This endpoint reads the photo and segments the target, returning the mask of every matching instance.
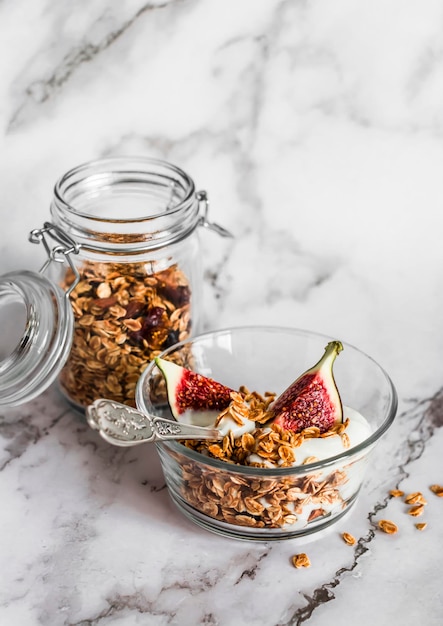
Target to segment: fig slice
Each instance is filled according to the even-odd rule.
[[[343,349],[342,343],[338,341],[332,341],[327,344],[324,354],[320,361],[301,375],[276,399],[271,408],[274,414],[273,423],[277,424],[284,429],[299,432],[306,428],[315,426],[319,428],[321,432],[325,432],[335,425],[343,421],[343,409],[341,399],[335,381],[333,373],[333,365],[337,356]]]
[[[233,390],[219,382],[160,357],[156,357],[155,362],[165,378],[169,406],[174,417],[178,421],[204,426],[212,424],[220,412],[229,406]]]

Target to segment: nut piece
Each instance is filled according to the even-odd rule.
[[[388,534],[394,534],[398,532],[398,528],[396,524],[393,522],[389,520],[381,519],[378,523],[379,528],[384,532]]]
[[[416,523],[415,526],[418,530],[422,531],[427,527],[427,523]]]
[[[439,497],[442,497],[443,495],[443,486],[436,484],[434,484],[430,486],[430,490],[436,495]]]
[[[418,504],[413,506],[408,510],[408,514],[415,517],[418,516],[422,515],[424,511],[424,505],[422,504]]]
[[[292,563],[295,568],[300,568],[304,567],[306,568],[311,566],[311,563],[306,553],[299,553],[301,554],[297,554],[292,557]]]
[[[393,490],[389,490],[391,491],[389,492],[391,496],[392,497],[396,498],[401,497],[405,494],[404,493],[402,490],[394,489]]]
[[[412,504],[410,505],[419,504],[423,504],[423,505],[427,504],[427,502],[423,496],[421,492],[415,492],[406,496],[405,501],[406,504]]]
[[[343,534],[342,532],[342,537],[345,543],[352,546],[353,545],[355,545],[356,541],[355,537],[349,533],[345,532]]]

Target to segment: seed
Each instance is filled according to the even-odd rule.
[[[297,554],[292,557],[292,563],[295,568],[300,568],[304,567],[306,568],[311,566],[311,563],[306,553],[299,553],[301,554]]]
[[[342,537],[346,544],[353,546],[356,542],[356,540],[354,536],[346,532],[344,532],[343,534],[342,532]]]
[[[393,522],[389,520],[381,519],[378,523],[379,528],[384,532],[388,534],[394,534],[398,532],[398,528],[396,524]]]
[[[436,495],[439,497],[442,497],[443,495],[443,486],[436,484],[434,484],[430,486],[430,490]]]
[[[415,526],[418,530],[422,531],[427,527],[427,523],[416,523]]]

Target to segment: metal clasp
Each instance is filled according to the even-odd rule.
[[[203,203],[203,214],[199,220],[199,225],[215,232],[221,236],[226,237],[233,238],[233,234],[229,231],[223,227],[213,222],[210,222],[208,218],[209,208],[209,202],[208,197],[206,191],[203,190],[196,193],[196,196],[199,202],[199,203]]]
[[[75,277],[73,282],[65,292],[67,298],[80,280],[80,275],[71,258],[71,254],[78,254],[80,249],[80,245],[60,228],[49,222],[45,222],[42,229],[33,229],[29,235],[29,242],[38,244],[43,243],[48,258],[38,272],[44,273],[48,267],[52,262],[63,263],[66,261],[69,265]]]

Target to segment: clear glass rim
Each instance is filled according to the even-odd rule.
[[[199,193],[197,193],[193,179],[180,168],[163,160],[146,157],[130,156],[120,156],[94,160],[74,167],[59,178],[54,187],[54,193],[50,208],[53,222],[72,237],[81,249],[95,253],[120,256],[142,254],[179,242],[193,233],[201,222]]]
[[[56,181],[54,188],[54,194],[57,200],[66,212],[76,217],[80,217],[93,221],[98,221],[114,223],[141,222],[152,220],[163,214],[121,218],[110,218],[93,216],[76,208],[65,199],[65,193],[77,176],[87,174],[95,169],[104,170],[99,173],[106,177],[113,172],[137,174],[148,173],[150,169],[158,168],[159,174],[165,176],[174,174],[186,184],[186,193],[179,204],[167,211],[168,215],[180,212],[185,204],[195,197],[195,185],[193,179],[182,169],[164,160],[147,157],[123,156],[121,157],[109,157],[85,162],[69,170]]]
[[[384,369],[378,362],[366,353],[348,342],[343,341],[343,346],[350,348],[373,363],[385,379],[389,393],[389,405],[382,423],[367,439],[350,449],[322,461],[286,468],[260,468],[227,463],[211,457],[207,457],[175,441],[161,442],[156,445],[169,449],[184,456],[197,463],[207,465],[222,471],[244,475],[265,478],[304,475],[329,468],[343,462],[350,463],[365,455],[376,443],[392,424],[396,415],[398,404],[398,396],[394,385],[390,377]],[[197,340],[212,337],[219,337],[234,332],[252,332],[287,333],[295,335],[311,336],[323,339],[327,342],[333,340],[330,336],[312,331],[290,327],[264,326],[237,326],[203,333],[180,342],[170,347],[161,353],[160,357],[166,357],[172,352]],[[140,411],[147,410],[144,400],[143,391],[143,384],[156,366],[152,361],[144,371],[139,379],[136,389],[136,403]]]

